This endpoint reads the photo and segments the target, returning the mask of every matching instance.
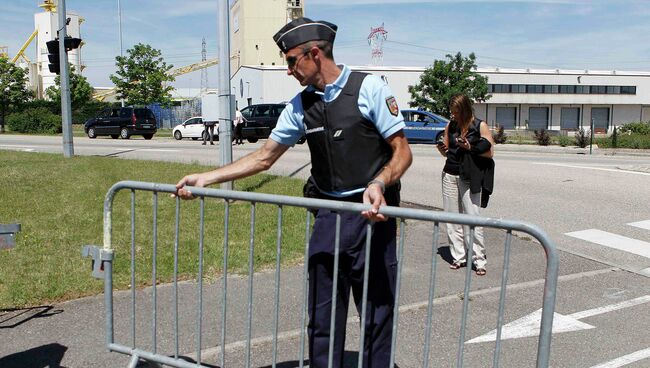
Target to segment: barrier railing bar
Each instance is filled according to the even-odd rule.
[[[465,284],[463,296],[463,305],[460,332],[458,343],[457,360],[457,367],[462,368],[463,366],[463,357],[465,342],[466,327],[469,308],[471,277],[473,265],[473,247],[475,232],[474,226],[471,227],[469,231],[469,239],[466,238],[467,228],[463,225],[463,243],[466,248],[466,263]]]
[[[491,218],[454,213],[442,212],[400,207],[386,206],[380,208],[379,213],[383,214],[388,217],[403,218],[433,222],[456,223],[461,222],[468,226],[482,226],[501,229],[525,232],[537,238],[544,247],[555,253],[558,252],[550,239],[538,226],[525,222]],[[327,209],[336,212],[360,212],[369,210],[371,206],[367,204],[335,201],[329,200],[250,192],[235,191],[212,188],[186,187],[196,196],[203,196],[228,200],[237,200],[305,208],[318,208]],[[105,200],[105,214],[110,214],[112,210],[112,199],[116,192],[124,188],[171,193],[176,193],[176,185],[131,181],[120,181],[110,188]],[[104,221],[104,247],[110,249],[112,236],[110,216],[105,216]]]
[[[248,318],[247,323],[246,358],[246,368],[250,368],[251,354],[252,323],[252,317],[253,311],[252,306],[253,302],[253,298],[254,254],[255,221],[256,213],[256,205],[253,201],[251,204],[250,224],[251,222],[250,230],[249,253],[249,266],[248,270],[249,274],[248,287],[248,310],[247,314]]]
[[[201,195],[200,201],[199,246],[198,273],[197,288],[198,296],[197,331],[197,357],[196,359],[197,365],[201,365],[202,335],[202,326],[203,304],[203,261],[204,245],[205,215],[205,198]]]
[[[229,241],[229,224],[230,204],[230,200],[225,200],[224,207],[225,214],[224,215],[224,233],[223,256],[223,275],[222,298],[222,310],[221,333],[221,367],[225,367],[225,356],[226,334],[227,301],[227,281],[228,263]]]
[[[136,349],[136,327],[135,323],[136,315],[136,301],[135,278],[135,190],[131,190],[131,303],[131,335],[132,347]]]
[[[175,351],[174,357],[178,359],[179,353],[179,329],[178,306],[178,250],[179,244],[180,222],[180,198],[176,196],[175,207],[175,227],[174,250],[173,290],[174,294],[174,329]]]
[[[543,246],[546,253],[547,261],[543,299],[544,297],[540,332],[538,343],[537,368],[544,368],[549,366],[554,311],[559,270],[559,256],[555,247],[547,238],[545,234],[541,233],[541,238],[538,238]]]
[[[304,364],[304,352],[306,332],[305,326],[306,322],[306,314],[308,306],[308,280],[309,252],[311,213],[308,208],[306,212],[305,245],[304,265],[303,276],[303,281],[303,301],[301,314],[300,341],[300,345],[299,368],[303,368]]]
[[[425,332],[424,358],[423,363],[423,368],[428,368],[429,364],[431,339],[432,319],[433,304],[435,288],[435,283],[437,252],[439,241],[439,230],[440,226],[438,222],[434,222],[434,226],[432,246],[431,265],[429,288],[429,293],[427,315],[427,320]]]
[[[399,302],[401,283],[401,275],[403,259],[405,233],[404,229],[405,225],[405,220],[400,217],[400,233],[398,249],[397,269],[395,293],[394,309],[393,314],[393,326],[391,344],[390,362],[389,367],[394,367],[396,345],[398,324],[399,312]]]
[[[334,250],[334,267],[332,279],[332,291],[330,325],[330,334],[328,358],[328,368],[332,368],[333,362],[333,354],[335,338],[336,314],[338,280],[339,264],[340,241],[340,237],[341,215],[337,211],[336,216],[335,243]]]
[[[153,194],[153,248],[152,271],[152,281],[153,291],[152,295],[153,299],[152,312],[152,331],[153,353],[155,354],[157,351],[157,222],[158,200],[158,192],[154,191]]]
[[[358,368],[362,368],[363,366],[365,341],[366,325],[366,320],[367,298],[369,279],[369,271],[370,257],[373,223],[369,221],[366,226],[366,235],[364,271],[362,299],[361,318],[361,328],[359,344],[358,364]]]
[[[137,357],[138,359],[142,359],[147,361],[180,368],[198,368],[196,367],[209,368],[207,367],[193,362],[189,362],[182,359],[174,359],[174,358],[159,354],[154,354],[150,352],[138,349],[134,349],[118,344],[112,343],[108,345],[109,350],[120,353]]]
[[[272,361],[272,367],[276,368],[277,356],[278,328],[279,320],[280,292],[280,265],[281,257],[282,235],[283,207],[278,205],[277,233],[276,248],[276,261],[275,284],[275,307],[273,323],[273,338]]]
[[[512,231],[507,231],[506,236],[504,254],[504,262],[503,266],[499,305],[499,309],[497,322],[495,351],[493,357],[493,367],[498,368],[501,348],[501,335],[504,319],[505,303],[507,282],[509,270],[509,264],[511,245]]]

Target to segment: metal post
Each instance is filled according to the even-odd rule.
[[[65,158],[70,158],[74,155],[72,131],[70,95],[69,83],[68,62],[65,46],[66,30],[66,15],[65,0],[59,0],[58,13],[59,27],[58,31],[59,43],[60,73],[61,112],[62,119],[63,141],[63,152]]]
[[[592,152],[592,148],[594,135],[594,119],[592,116],[591,121],[590,138],[590,149],[589,151],[591,156]]]
[[[119,36],[120,52],[120,56],[123,57],[123,51],[122,34],[121,13],[121,4],[120,0],[117,0],[118,10],[118,24]],[[124,107],[125,105],[124,99],[122,97],[121,102],[121,106]]]
[[[234,119],[234,109],[230,109],[235,96],[231,95],[230,76],[230,66],[229,19],[229,11],[228,0],[219,0],[218,17],[218,33],[219,55],[219,100],[220,113],[219,132],[220,161],[222,167],[232,162],[232,147],[230,143],[232,140],[232,122]],[[221,189],[233,189],[233,182],[226,182],[221,184]]]

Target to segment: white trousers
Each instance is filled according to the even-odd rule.
[[[442,183],[443,203],[444,211],[449,212],[462,213],[472,215],[479,215],[481,193],[470,193],[469,181],[462,180],[459,176],[448,174],[444,172],[442,174]],[[455,263],[462,263],[467,262],[466,255],[469,242],[470,230],[468,226],[447,223],[446,226],[449,246],[451,254]],[[486,259],[484,243],[483,232],[481,227],[475,227],[474,231],[473,254],[473,264],[478,268],[484,268],[486,264]]]

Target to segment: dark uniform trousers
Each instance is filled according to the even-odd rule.
[[[364,367],[388,367],[390,359],[396,274],[397,265],[396,254],[396,220],[392,218],[385,222],[376,222],[372,228],[371,246],[364,354]],[[309,257],[309,345],[310,367],[320,368],[328,365],[334,261],[334,252],[336,232],[336,213],[328,210],[320,209],[317,213],[310,242]],[[343,367],[346,325],[350,291],[351,289],[357,310],[361,317],[367,220],[357,213],[341,212],[338,285],[337,289],[333,367]],[[361,194],[345,200],[361,202]],[[391,200],[387,197],[387,202],[391,205],[397,205]]]

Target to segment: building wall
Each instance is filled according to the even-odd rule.
[[[288,14],[287,10],[288,0],[236,0],[230,7],[231,37],[231,73],[233,74],[243,65],[286,65],[285,61],[278,48],[273,41],[272,35],[287,23]],[[299,1],[298,7],[304,6],[304,1]],[[302,12],[294,12],[294,17]]]
[[[553,94],[531,93],[494,93],[487,102],[474,104],[476,116],[487,121],[491,127],[499,123],[496,119],[496,111],[498,107],[512,107],[516,109],[516,118],[515,129],[526,129],[530,116],[530,107],[548,107],[547,129],[559,130],[561,126],[562,107],[580,108],[578,126],[590,129],[593,108],[609,108],[607,128],[610,133],[612,128],[633,121],[650,121],[650,73],[644,72],[630,73],[626,75],[601,72],[600,75],[569,72],[565,74],[539,72],[501,71],[496,75],[494,71],[479,69],[479,73],[488,76],[488,84],[532,84],[555,85],[577,85],[580,76],[580,84],[593,85],[626,86],[636,86],[636,95],[606,94]],[[243,85],[250,86],[250,93],[246,92],[244,96],[237,95],[239,107],[246,106],[249,98],[251,103],[288,101],[303,89],[295,79],[287,75],[286,67],[276,66],[262,66],[258,67],[244,66],[235,75],[232,80],[233,86]],[[394,94],[401,109],[409,108],[411,98],[407,87],[418,83],[424,68],[380,67],[352,67],[353,70],[371,73],[383,78],[387,82]]]

